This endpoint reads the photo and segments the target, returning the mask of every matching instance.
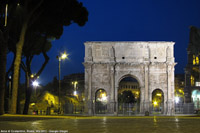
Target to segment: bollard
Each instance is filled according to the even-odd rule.
[[[147,111],[145,111],[145,116],[149,116],[149,112]]]

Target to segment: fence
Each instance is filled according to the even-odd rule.
[[[118,105],[117,108],[117,114],[120,116],[126,116],[137,115],[141,113],[140,110],[142,105],[143,107],[147,105],[148,105],[150,114],[163,114],[164,112],[164,106],[163,102],[162,104],[155,105],[151,103],[139,104],[141,103],[120,103],[116,104],[112,103],[108,104],[104,104],[96,102],[93,106],[93,111],[92,111],[94,115],[103,114],[107,115],[105,114],[114,113],[110,111],[112,107],[116,112],[116,105]],[[191,114],[198,113],[199,110],[200,112],[200,106],[196,103],[177,103],[179,104],[174,103],[174,110],[175,114]],[[67,114],[65,115],[72,114],[84,114],[84,108],[85,110],[84,103],[75,104],[71,103],[67,103],[62,106],[62,110],[61,114]],[[35,114],[40,114],[47,115],[58,114],[57,110],[54,108],[47,108],[47,110],[37,110]]]
[[[66,103],[63,107],[63,113],[66,114],[83,114],[84,112],[84,103],[75,104],[71,103]]]
[[[194,114],[196,109],[198,108],[195,108],[194,103],[179,103],[177,104],[176,102],[175,107],[175,114]]]
[[[137,115],[141,113],[140,110],[140,106],[146,106],[148,104],[149,109],[149,113],[155,115],[164,114],[165,109],[164,104],[164,103],[155,104],[153,103],[147,103],[143,104],[137,103],[118,103],[118,110],[117,114],[120,116],[126,116]],[[173,109],[175,114],[194,114],[198,109],[199,111],[199,106],[195,106],[195,104],[193,103],[178,103],[180,104],[175,104]],[[95,104],[95,114],[108,114],[109,112],[109,106],[112,106],[113,103],[105,105],[101,104]]]
[[[164,103],[149,103],[150,107],[150,113],[153,114],[163,114],[164,112]]]
[[[129,115],[129,116],[132,115],[139,114],[140,112],[139,113],[140,109],[140,104],[134,103],[119,103],[118,106],[118,115],[126,115],[124,116]]]

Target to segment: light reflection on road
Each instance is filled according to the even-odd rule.
[[[194,133],[200,131],[200,125],[199,127],[200,119],[185,118],[171,117],[166,117],[160,118],[155,116],[155,117],[148,118],[150,117],[136,118],[138,117],[132,118],[120,118],[104,117],[95,119],[95,118],[89,119],[91,118],[84,118],[80,119],[76,118],[72,119],[56,119],[40,120],[23,122],[9,121],[0,121],[0,130],[11,130],[9,129],[20,130],[24,129],[33,130],[47,130],[45,131],[54,130],[62,130],[69,131],[69,133],[87,133],[91,132],[96,133],[96,132],[103,133],[120,133],[124,132],[126,133],[139,132],[143,133],[156,132],[167,133],[180,132],[178,133],[186,132],[190,132]]]

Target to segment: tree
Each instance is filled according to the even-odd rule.
[[[4,112],[4,99],[5,89],[5,85],[6,69],[6,62],[7,48],[6,44],[7,38],[2,37],[5,36],[3,32],[0,29],[0,114],[1,116]]]
[[[54,79],[53,80],[44,86],[43,89],[45,91],[47,91],[54,95],[57,95],[58,97],[58,80],[56,76],[52,78]]]
[[[23,6],[22,13],[23,17],[22,18],[22,26],[19,38],[19,40],[16,45],[16,49],[14,65],[13,83],[12,93],[11,104],[11,113],[16,113],[16,108],[17,102],[16,104],[18,93],[18,86],[19,76],[19,72],[21,61],[22,51],[25,39],[26,32],[29,25],[30,21],[32,18],[35,12],[36,12],[43,2],[43,0],[42,0],[38,2],[37,0],[37,3],[32,1],[33,0],[26,0],[21,3],[20,2],[20,6]]]
[[[62,34],[63,30],[63,26],[68,26],[72,23],[76,23],[80,26],[83,26],[87,20],[88,16],[88,13],[85,7],[83,7],[82,3],[77,2],[77,0],[54,0],[50,1],[46,0],[21,0],[17,5],[19,6],[20,4],[19,13],[15,13],[9,12],[8,21],[13,15],[19,25],[17,25],[13,28],[19,29],[17,41],[15,49],[14,73],[13,78],[13,82],[11,106],[11,111],[12,113],[16,113],[16,104],[18,84],[19,72],[20,65],[21,63],[22,51],[25,41],[27,31],[33,27],[36,34],[37,32],[41,35],[47,36],[47,38],[54,36],[57,40]],[[19,1],[10,0],[9,3],[14,5]],[[4,4],[4,8],[5,6],[7,4]],[[5,3],[6,0],[3,2]]]
[[[47,37],[45,36],[34,34],[29,34],[25,36],[27,37],[26,38],[25,45],[23,49],[23,54],[26,59],[25,64],[22,60],[21,64],[23,71],[24,69],[26,80],[26,96],[24,108],[23,114],[28,114],[29,105],[32,92],[33,87],[30,84],[38,77],[39,77],[48,62],[49,58],[46,53],[51,47],[51,42],[47,40]],[[33,76],[31,68],[32,59],[33,59],[35,55],[37,55],[41,54],[42,53],[45,60],[43,64],[36,74]],[[33,33],[35,32],[31,32],[29,33]]]
[[[134,103],[135,102],[135,98],[132,92],[130,91],[126,91],[126,90],[121,93],[123,94],[118,94],[118,99],[119,103]]]
[[[16,1],[13,0],[11,3],[11,0],[1,0],[0,3],[0,115],[4,114],[4,100],[5,88],[5,84],[6,78],[5,80],[6,74],[6,68],[7,54],[8,42],[10,39],[9,35],[10,27],[10,26],[14,24],[14,21],[12,21],[14,17],[14,15],[8,15],[11,16],[10,19],[11,21],[8,22],[7,19],[7,14],[15,14],[16,8]],[[9,7],[8,9],[8,5],[10,5]]]

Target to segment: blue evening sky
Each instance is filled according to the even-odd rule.
[[[74,73],[84,72],[84,67],[81,62],[84,62],[84,42],[89,41],[174,41],[175,43],[174,54],[175,52],[175,61],[178,63],[175,68],[175,73],[184,73],[184,68],[187,62],[187,53],[186,49],[189,41],[189,26],[192,25],[200,28],[200,0],[78,0],[82,2],[89,12],[89,16],[88,21],[84,27],[79,27],[76,23],[64,28],[64,32],[62,36],[59,40],[54,40],[52,49],[48,53],[50,59],[48,64],[43,72],[40,77],[39,82],[42,84],[46,84],[52,80],[54,76],[58,76],[58,61],[56,57],[59,53],[65,50],[70,54],[69,59],[62,62],[61,67],[62,78],[66,75]],[[37,56],[39,57],[34,58],[32,68],[34,73],[36,71],[44,60],[43,60],[42,56]]]

